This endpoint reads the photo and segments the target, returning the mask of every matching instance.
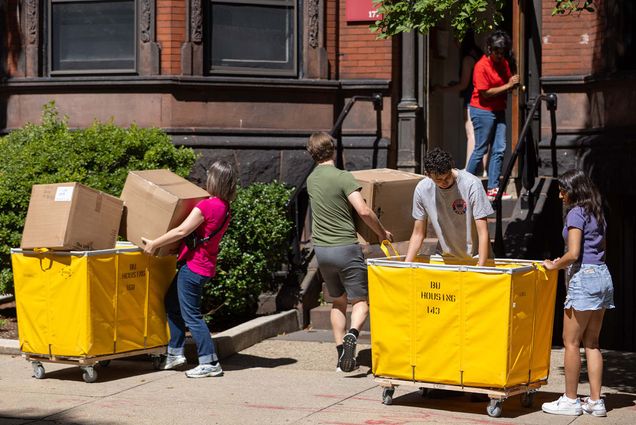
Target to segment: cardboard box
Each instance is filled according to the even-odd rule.
[[[198,202],[210,196],[207,191],[166,169],[159,170],[130,171],[128,175],[120,198],[124,201],[125,209],[120,234],[129,241],[138,246],[143,246],[141,238],[155,239],[175,227],[181,224]],[[177,254],[181,241],[160,248],[157,255],[172,255]]]
[[[21,242],[21,249],[47,248],[55,250],[90,250],[111,249],[115,247],[119,227],[123,210],[123,202],[115,197],[77,183],[43,184],[33,186]]]
[[[409,240],[413,229],[412,206],[413,194],[416,186],[425,176],[412,173],[390,169],[370,169],[351,172],[362,187],[361,193],[367,204],[377,215],[386,229],[393,233],[395,242]],[[372,244],[376,244],[380,242],[374,232],[356,215],[356,229],[360,238],[365,242]]]

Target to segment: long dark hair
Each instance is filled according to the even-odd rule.
[[[461,42],[460,49],[460,58],[463,58],[467,56],[474,56],[477,60],[483,55],[483,51],[476,43],[473,29],[468,29],[466,32],[464,37]]]
[[[581,207],[589,214],[594,216],[601,227],[605,225],[601,196],[597,188],[590,178],[581,170],[574,169],[564,172],[558,179],[559,189],[566,194],[568,202],[566,205],[567,212],[576,206]]]

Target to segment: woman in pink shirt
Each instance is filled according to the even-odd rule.
[[[154,240],[143,239],[145,252],[152,254],[159,248],[179,240],[183,241],[178,259],[179,269],[165,297],[165,302],[170,332],[170,340],[166,356],[159,367],[165,370],[172,369],[185,363],[184,349],[186,326],[190,331],[197,347],[199,364],[196,368],[186,371],[186,376],[193,378],[219,376],[223,374],[210,333],[201,313],[201,298],[203,286],[215,275],[216,263],[220,242],[229,224],[230,218],[230,202],[236,197],[237,173],[233,165],[225,161],[217,161],[208,169],[207,190],[212,197],[199,202],[189,215],[180,225]]]

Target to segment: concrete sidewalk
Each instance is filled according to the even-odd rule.
[[[301,331],[263,341],[223,360],[224,376],[219,378],[187,379],[181,371],[155,371],[148,359],[113,360],[108,367],[99,369],[98,381],[89,385],[82,381],[80,370],[75,366],[46,363],[46,379],[38,380],[31,377],[32,369],[29,363],[18,355],[0,355],[0,424],[14,425],[23,424],[267,424],[443,424],[588,424],[595,423],[618,424],[636,424],[636,353],[605,352],[604,392],[609,413],[607,418],[553,416],[540,412],[540,404],[557,398],[563,392],[562,349],[553,350],[550,383],[538,392],[532,408],[521,407],[518,395],[504,402],[502,418],[491,418],[486,415],[486,402],[472,402],[468,394],[437,391],[423,399],[413,387],[397,387],[391,407],[381,404],[381,390],[370,375],[370,345],[359,344],[360,371],[350,374],[335,373],[335,350],[328,331]],[[588,385],[582,383],[579,393],[586,394]]]

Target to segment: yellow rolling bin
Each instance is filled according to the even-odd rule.
[[[41,379],[46,374],[41,362],[54,362],[80,365],[85,382],[93,382],[97,379],[96,364],[106,365],[113,359],[142,354],[152,355],[154,366],[158,367],[160,354],[164,353],[169,337],[163,298],[176,272],[176,258],[172,256],[162,257],[149,256],[134,245],[123,243],[110,250],[60,252],[11,250],[20,348],[25,358],[32,362],[35,377]]]
[[[548,382],[557,275],[554,271],[547,272],[538,262],[522,260],[494,260],[486,267],[478,267],[465,263],[449,263],[439,256],[419,257],[415,262],[408,263],[394,259],[368,259],[372,352],[372,373],[383,388],[383,403],[391,404],[395,385],[410,385],[418,387],[425,393],[430,388],[454,390],[486,394],[491,398],[486,412],[491,416],[501,416],[502,401],[511,396],[522,393],[522,405],[531,406],[535,390]]]

